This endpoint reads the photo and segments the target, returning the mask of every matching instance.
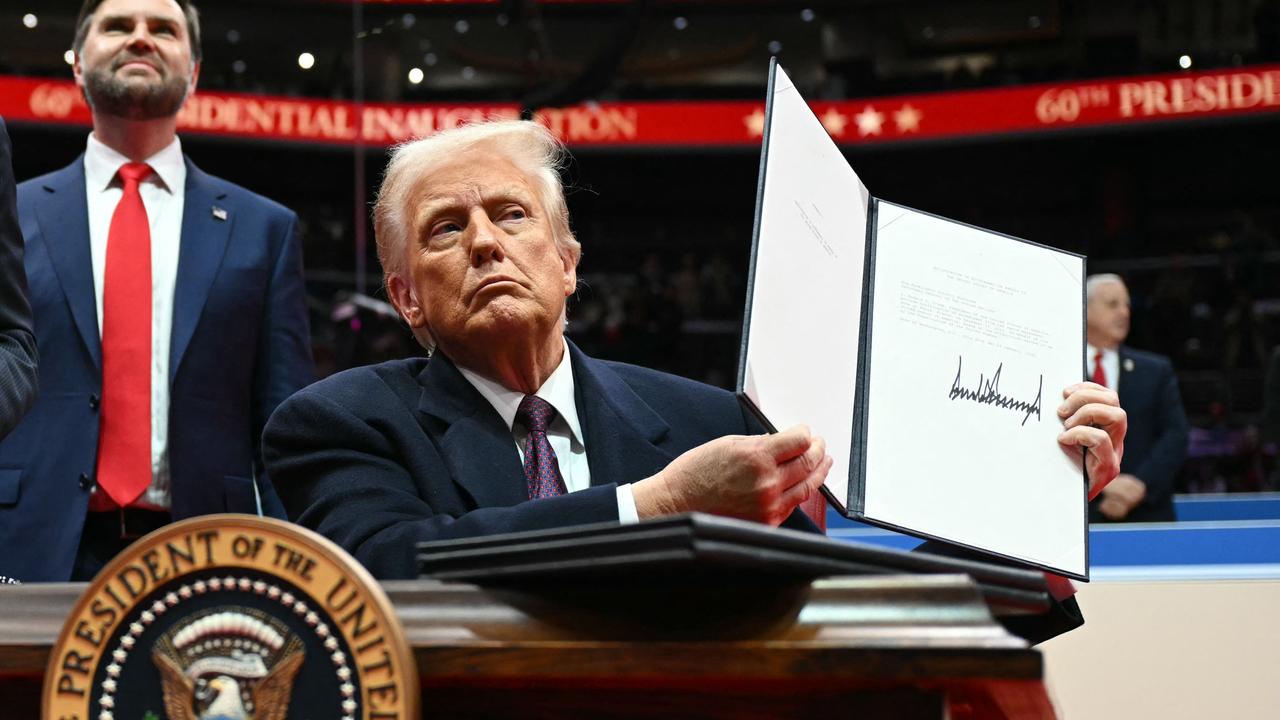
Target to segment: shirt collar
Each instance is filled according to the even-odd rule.
[[[114,180],[120,167],[129,162],[128,158],[103,143],[90,133],[87,144],[84,163],[87,187],[100,192],[108,188]],[[151,167],[159,181],[158,185],[173,194],[185,186],[186,168],[179,139],[176,135],[172,142],[144,161]]]
[[[1100,349],[1103,354],[1102,358],[1104,362],[1108,362],[1114,357],[1118,356],[1118,351],[1114,349],[1099,348],[1087,342],[1086,347],[1086,359],[1092,364],[1097,353]]]
[[[549,403],[566,422],[574,438],[580,445],[585,445],[576,406],[574,379],[569,349],[566,342],[561,362],[544,383],[534,394]],[[511,390],[497,382],[484,377],[466,368],[458,366],[460,372],[496,410],[509,430],[513,428],[515,416],[525,393]]]

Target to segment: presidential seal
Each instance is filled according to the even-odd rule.
[[[101,572],[78,602],[62,630],[46,671],[43,696],[44,717],[59,720],[286,720],[290,718],[349,720],[417,720],[419,700],[416,667],[393,608],[379,585],[354,559],[328,540],[304,528],[276,520],[240,515],[215,515],[174,523],[136,542]]]

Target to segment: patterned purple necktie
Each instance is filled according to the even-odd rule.
[[[529,429],[524,450],[524,471],[526,475],[529,499],[535,499],[562,495],[567,492],[559,468],[556,456],[546,434],[547,428],[557,415],[556,410],[544,400],[533,395],[526,395],[520,404],[515,419]]]

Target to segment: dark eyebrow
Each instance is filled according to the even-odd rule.
[[[181,25],[176,18],[160,15],[150,15],[145,18],[149,24],[162,24],[177,28]],[[119,14],[103,15],[98,22],[101,25],[105,25],[115,22],[128,22],[134,19],[133,15]]]

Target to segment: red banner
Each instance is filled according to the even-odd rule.
[[[840,145],[1120,125],[1181,118],[1199,118],[1280,111],[1280,66],[1258,66],[1218,72],[1186,73],[957,92],[810,103],[829,133]],[[189,99],[178,116],[182,132],[335,144],[389,145],[484,118],[517,118],[519,109],[513,104],[355,104],[350,102],[199,91]],[[764,102],[649,102],[588,104],[540,111],[538,119],[574,147],[647,146],[751,146],[759,144],[764,120]],[[72,82],[0,75],[0,115],[10,120],[89,126],[91,113]]]

